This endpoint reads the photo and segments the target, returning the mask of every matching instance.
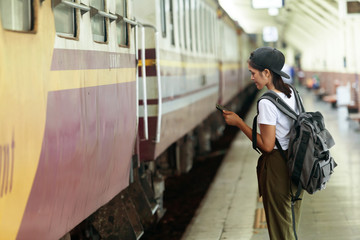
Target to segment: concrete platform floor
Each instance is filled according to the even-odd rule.
[[[331,153],[338,165],[325,190],[317,192],[313,195],[304,194],[302,215],[298,237],[302,240],[360,240],[360,131],[358,122],[349,120],[346,107],[331,108],[330,104],[318,100],[314,94],[304,89],[299,89],[307,111],[320,111],[324,116],[326,126],[335,140],[336,145],[331,149]],[[262,205],[258,197],[257,181],[255,168],[259,154],[252,149],[251,143],[243,133],[239,133],[228,152],[213,182],[195,215],[183,236],[182,240],[269,240]],[[251,126],[253,117],[257,111],[255,103],[247,116],[246,122]]]

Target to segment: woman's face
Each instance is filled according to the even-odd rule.
[[[248,68],[251,74],[251,80],[254,81],[255,85],[256,85],[257,89],[261,90],[263,87],[268,85],[269,84],[269,80],[270,78],[266,76],[266,70],[265,70],[262,72],[254,68],[252,68],[248,63]]]

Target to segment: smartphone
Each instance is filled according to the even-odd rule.
[[[223,112],[223,110],[229,111],[227,110],[229,109],[227,109],[221,105],[217,104],[216,103],[216,107],[219,111]]]

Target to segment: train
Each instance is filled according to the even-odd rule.
[[[208,153],[212,139],[220,136],[224,126],[221,114],[215,108],[216,102],[234,110],[239,109],[256,91],[247,69],[247,59],[251,51],[256,48],[257,42],[229,17],[216,0],[20,0],[16,1],[1,1],[0,6],[0,134],[0,239],[140,239],[145,230],[155,224],[164,214],[163,197],[166,175],[187,173],[192,167],[194,155]]]

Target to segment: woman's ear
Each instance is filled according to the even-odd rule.
[[[271,73],[269,69],[264,69],[265,75],[266,77],[271,78]]]

